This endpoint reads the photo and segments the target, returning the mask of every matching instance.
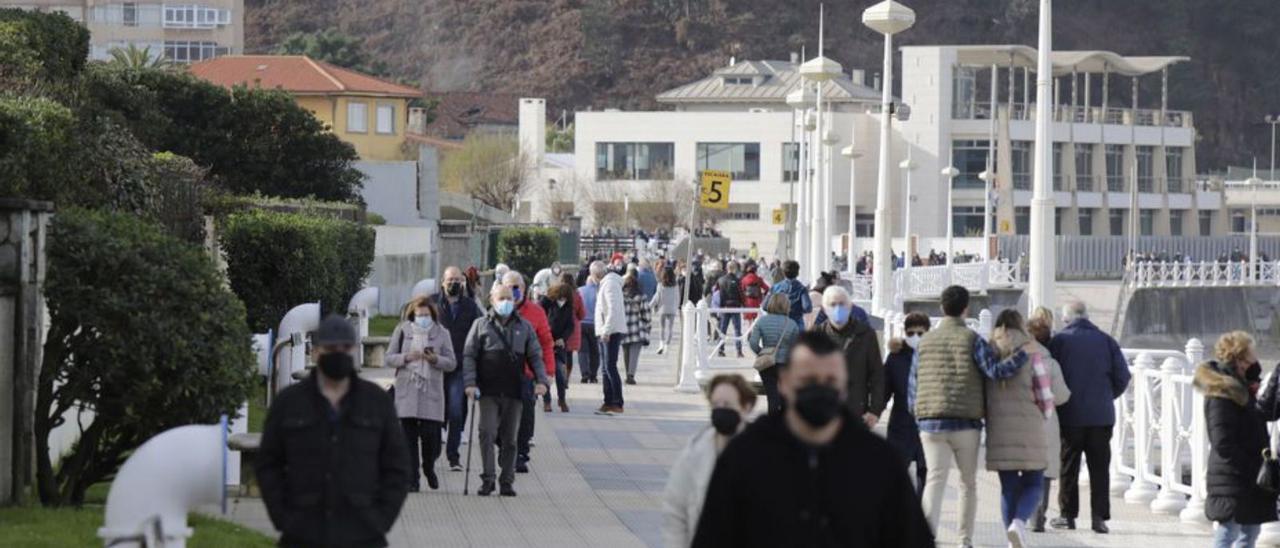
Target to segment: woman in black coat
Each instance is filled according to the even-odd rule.
[[[1254,546],[1263,523],[1277,520],[1276,495],[1258,487],[1255,482],[1262,462],[1262,453],[1270,444],[1265,422],[1275,419],[1275,388],[1278,375],[1273,372],[1261,406],[1257,397],[1262,372],[1253,348],[1253,339],[1246,333],[1238,331],[1224,334],[1214,346],[1216,360],[1200,364],[1194,375],[1194,386],[1205,395],[1205,414],[1210,446],[1206,479],[1207,493],[1205,517],[1219,523],[1214,535],[1214,546]]]
[[[556,384],[558,404],[561,412],[569,412],[565,394],[568,386],[567,377],[567,342],[572,335],[576,323],[573,304],[574,288],[564,283],[557,283],[548,290],[548,294],[540,298],[540,304],[546,312],[553,342],[556,364]],[[551,412],[551,396],[549,391],[543,395],[544,412]]]

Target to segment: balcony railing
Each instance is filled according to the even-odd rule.
[[[1151,193],[1155,192],[1155,178],[1150,176],[1140,176],[1138,179],[1138,191],[1142,193]]]
[[[1133,125],[1153,127],[1164,127],[1187,128],[1193,127],[1192,113],[1185,111],[1163,111],[1155,109],[1108,108],[1094,107],[1063,105],[1055,105],[1052,112],[1053,121],[1061,123],[1099,123],[1111,125]],[[954,119],[990,120],[990,103],[973,104],[957,105],[952,114]],[[999,106],[1009,109],[1011,120],[1034,120],[1036,104],[1003,104]]]
[[[1093,175],[1085,174],[1077,174],[1075,178],[1076,179],[1075,183],[1077,191],[1093,191],[1095,187],[1094,181],[1095,177]]]
[[[1107,192],[1126,192],[1126,186],[1124,177],[1120,175],[1106,175],[1107,183]]]
[[[1032,190],[1032,174],[1028,173],[1013,173],[1013,184],[1015,189],[1022,190]]]
[[[1053,191],[1064,191],[1068,190],[1065,184],[1065,179],[1064,175],[1060,174],[1054,174],[1053,177]]]

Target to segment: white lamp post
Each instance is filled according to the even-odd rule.
[[[990,239],[993,229],[991,225],[992,221],[992,194],[995,182],[997,177],[992,166],[988,169],[983,171],[978,176],[984,183],[984,205],[983,212],[984,218],[983,222],[982,245],[982,256],[985,263],[991,261],[990,252]]]
[[[1258,187],[1264,182],[1256,176],[1256,166],[1254,172],[1254,176],[1244,182],[1252,189],[1251,210],[1251,226],[1249,238],[1249,271],[1251,275],[1251,279],[1257,279],[1259,264],[1258,256],[1257,239],[1258,230],[1257,221],[1257,197]]]
[[[941,170],[941,175],[946,179],[947,189],[947,212],[945,217],[946,227],[946,263],[948,275],[948,284],[951,279],[952,266],[954,229],[953,208],[953,194],[954,178],[960,174],[959,170],[953,166],[949,166]],[[986,246],[986,242],[984,242],[984,249]]]
[[[912,265],[913,254],[911,252],[911,207],[912,195],[911,174],[918,165],[911,158],[912,147],[908,144],[908,157],[899,164],[899,168],[905,172],[905,189],[903,214],[904,216],[904,270],[909,270]]]
[[[1051,186],[1052,164],[1053,160],[1051,136],[1052,67],[1050,56],[1052,51],[1052,0],[1040,0],[1037,88],[1037,104],[1034,179],[1031,220],[1028,309],[1033,310],[1041,306],[1053,310],[1056,261],[1054,243],[1054,199]]]
[[[889,204],[888,199],[891,157],[891,121],[894,109],[892,92],[893,70],[893,35],[909,29],[915,22],[915,11],[892,0],[885,0],[866,9],[861,16],[863,24],[884,35],[883,83],[881,109],[877,194],[877,203],[875,213],[875,247],[874,252],[872,313],[884,314],[895,300],[890,293],[892,286],[892,271],[891,242],[889,230]]]
[[[847,260],[846,270],[850,277],[856,274],[856,259],[855,254],[856,248],[856,162],[862,155],[852,144],[842,149],[841,154],[850,161],[850,182],[849,205]]]
[[[1277,125],[1280,125],[1280,114],[1275,115],[1266,115],[1263,120],[1271,126],[1271,140],[1269,180],[1273,182],[1276,181],[1276,142],[1277,132],[1276,134]]]
[[[806,83],[802,83],[800,88],[787,95],[787,104],[799,111],[798,125],[801,131],[798,147],[798,166],[799,176],[795,220],[793,224],[794,230],[794,258],[801,266],[803,272],[807,272],[808,264],[809,201],[808,197],[809,187],[808,141],[809,133],[813,128],[811,124],[809,106],[815,101],[815,95]]]
[[[824,146],[817,146],[816,164],[817,182],[814,188],[814,199],[811,210],[811,228],[809,260],[813,267],[809,271],[812,280],[824,269],[828,259],[826,250],[829,244],[829,228],[826,213],[830,199],[830,178],[824,171]],[[817,57],[802,64],[799,70],[801,77],[806,81],[814,82],[818,90],[816,101],[817,118],[816,135],[821,144],[827,144],[827,135],[824,131],[823,91],[824,83],[841,74],[842,68],[839,63],[823,56],[824,37],[823,9],[820,5],[819,53]]]
[[[819,206],[821,221],[820,232],[822,237],[819,241],[820,257],[820,264],[834,266],[829,264],[833,249],[831,241],[835,234],[834,219],[834,180],[833,171],[834,159],[840,139],[837,133],[828,127],[823,137],[825,169],[825,182]]]

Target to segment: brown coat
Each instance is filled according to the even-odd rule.
[[[865,323],[851,319],[843,326],[837,329],[829,319],[813,329],[833,338],[843,349],[848,375],[848,396],[846,404],[854,417],[861,417],[865,412],[879,416],[885,408],[885,373],[877,333]]]
[[[1031,339],[1024,332],[996,328],[992,340],[1003,356],[1030,342],[1034,349],[1029,355],[1028,364],[1020,369],[1013,377],[1002,380],[986,380],[986,385],[987,469],[995,471],[1030,470],[1047,470],[1049,463],[1049,452],[1047,432],[1047,420],[1036,404],[1032,388],[1033,362],[1037,356],[1050,371],[1056,366],[1045,348]]]

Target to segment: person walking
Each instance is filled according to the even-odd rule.
[[[516,271],[510,271],[503,277],[502,284],[511,289],[517,314],[533,328],[541,351],[542,364],[530,362],[529,368],[535,368],[542,366],[548,379],[554,377],[556,370],[553,339],[547,316],[543,308],[528,293],[523,275]],[[526,371],[522,389],[522,411],[517,443],[518,452],[516,466],[516,473],[527,473],[536,421],[535,408],[539,394],[534,393],[534,375],[532,371]]]
[[[618,362],[622,340],[627,331],[622,279],[616,268],[607,272],[602,268],[602,275],[595,281],[598,285],[594,315],[594,319],[604,380],[602,384],[604,404],[597,410],[597,414],[615,414],[623,412],[624,403],[622,382],[618,370]]]
[[[874,428],[885,406],[885,387],[884,364],[881,356],[879,340],[876,332],[866,323],[852,318],[852,302],[849,294],[843,287],[833,285],[826,288],[822,296],[822,305],[827,317],[823,323],[814,326],[813,330],[826,334],[840,345],[845,358],[848,385],[846,402],[852,415],[861,419],[868,428]]]
[[[641,259],[639,262],[636,276],[637,276],[641,291],[646,298],[646,300],[651,299],[658,290],[659,282],[657,275],[647,259]]]
[[[923,507],[932,531],[938,528],[948,476],[953,465],[959,469],[962,486],[960,501],[960,533],[962,546],[972,547],[977,505],[976,473],[983,420],[986,416],[984,396],[984,379],[1000,380],[1010,378],[1028,362],[1027,349],[1019,349],[1001,361],[991,346],[965,324],[969,306],[969,292],[963,286],[950,286],[941,293],[941,306],[945,317],[939,324],[923,336],[913,362],[908,388],[908,402],[917,419],[928,469],[923,497]]]
[[[461,269],[455,266],[445,268],[442,278],[443,291],[432,298],[438,313],[437,320],[449,333],[455,366],[453,370],[445,373],[444,386],[447,430],[445,452],[451,471],[463,471],[460,456],[461,441],[467,418],[467,408],[461,368],[467,335],[475,321],[484,315],[473,297],[468,295],[467,280]]]
[[[659,344],[656,353],[663,354],[669,346],[674,333],[674,326],[680,310],[680,288],[676,282],[676,278],[673,271],[668,269],[661,272],[660,277],[660,284],[652,299],[648,304],[659,319],[660,330],[659,335]]]
[[[749,346],[757,356],[754,365],[761,379],[767,397],[767,413],[772,414],[780,414],[783,409],[783,403],[778,388],[778,364],[783,363],[788,359],[790,348],[800,330],[789,316],[790,306],[790,297],[782,293],[775,293],[768,296],[764,310],[766,314],[754,322],[747,337]]]
[[[735,435],[742,431],[757,399],[756,393],[742,376],[734,374],[721,374],[713,377],[708,387],[707,397],[711,407],[709,425],[695,433],[672,464],[663,495],[664,524],[663,529],[664,546],[671,548],[687,548],[692,542],[701,513],[703,501],[717,458]]]
[[[522,415],[525,374],[531,371],[536,380],[534,393],[540,397],[547,389],[547,379],[543,366],[542,347],[532,326],[515,312],[515,301],[511,287],[501,283],[490,292],[490,312],[473,324],[465,345],[463,368],[465,392],[468,397],[477,399],[479,416],[478,439],[482,463],[481,486],[476,494],[487,497],[494,492],[496,478],[502,496],[517,496],[514,487],[517,437]],[[495,473],[495,444],[497,444],[501,476]]]
[[[1273,372],[1268,382],[1264,405],[1259,405],[1258,395],[1262,370],[1257,360],[1253,338],[1245,332],[1235,331],[1221,335],[1214,347],[1214,358],[1198,365],[1193,376],[1193,386],[1204,395],[1204,413],[1210,445],[1206,477],[1205,517],[1217,523],[1212,544],[1216,548],[1251,548],[1256,545],[1262,523],[1276,521],[1276,495],[1258,486],[1257,479],[1265,451],[1271,448],[1266,422],[1276,418],[1275,397],[1278,372]]]
[[[800,330],[805,330],[805,315],[812,311],[812,303],[808,289],[797,279],[800,268],[799,263],[793,260],[788,260],[783,263],[782,268],[784,279],[770,288],[770,293],[787,295],[790,302],[790,309],[788,316],[795,322]]]
[[[1010,355],[1021,348],[1028,347],[1029,366],[1021,368],[1012,377],[998,381],[987,379],[986,384],[987,447],[986,460],[988,470],[997,471],[1001,486],[1001,506],[1003,522],[1010,545],[1019,548],[1027,545],[1027,521],[1032,519],[1040,503],[1044,485],[1044,473],[1050,459],[1046,431],[1046,422],[1053,418],[1053,411],[1056,401],[1051,385],[1052,358],[1044,347],[1031,339],[1024,329],[1021,314],[1013,309],[1006,309],[997,316],[991,340],[1002,357]]]
[[[1048,465],[1044,473],[1045,479],[1040,503],[1032,520],[1032,532],[1045,532],[1052,482],[1061,476],[1061,442],[1059,421],[1056,412],[1053,417],[1046,420],[1046,434],[1048,458]],[[1027,332],[1046,350],[1052,337],[1053,313],[1045,307],[1038,307],[1032,314],[1027,323]],[[1070,390],[1067,386],[1060,366],[1056,360],[1050,360],[1051,386],[1056,406],[1064,405],[1070,398]]]
[[[559,281],[570,289],[570,298],[573,308],[573,331],[566,341],[564,356],[566,367],[565,366],[566,387],[572,376],[574,365],[574,356],[582,350],[582,323],[588,315],[581,295],[578,290],[571,273],[563,272]]]
[[[595,313],[600,279],[605,275],[606,270],[603,262],[598,260],[591,263],[588,276],[583,284],[579,286],[578,293],[582,300],[585,314],[580,324],[582,341],[579,353],[579,361],[581,368],[581,383],[598,383],[598,372],[602,356],[600,352],[600,346],[595,327]]]
[[[565,397],[568,385],[567,380],[566,358],[569,354],[568,347],[568,340],[573,334],[576,324],[572,299],[575,292],[572,286],[558,283],[549,287],[545,296],[539,301],[546,314],[553,343],[553,354],[555,361],[555,378],[558,407],[563,412],[568,412],[568,406]],[[543,412],[551,412],[551,394],[549,390],[543,397]]]
[[[769,286],[757,273],[757,266],[753,263],[749,263],[746,269],[746,274],[740,279],[740,286],[744,308],[759,308],[763,304],[765,296],[768,294]],[[756,317],[756,313],[746,313],[745,318],[749,321],[753,321]]]
[[[1110,441],[1115,419],[1114,400],[1123,395],[1130,381],[1130,371],[1119,345],[1112,337],[1098,329],[1088,318],[1086,306],[1081,302],[1075,301],[1063,305],[1064,329],[1051,339],[1049,351],[1061,366],[1063,376],[1072,395],[1071,399],[1058,409],[1062,443],[1062,475],[1058,492],[1060,516],[1051,521],[1051,526],[1060,529],[1075,529],[1079,506],[1078,478],[1082,454],[1087,458],[1091,497],[1092,531],[1102,534],[1110,532],[1105,522],[1110,519],[1109,468],[1111,456]]]
[[[438,477],[435,472],[435,463],[441,452],[441,431],[445,418],[444,376],[456,369],[457,364],[450,334],[438,321],[439,315],[430,298],[424,296],[413,299],[406,308],[405,318],[392,333],[385,358],[386,364],[395,369],[395,405],[407,442],[410,467],[409,491],[414,492],[421,490],[417,472],[419,464],[430,488],[434,490],[439,488]],[[418,455],[421,446],[421,461]]]
[[[263,501],[273,526],[282,533],[278,545],[288,547],[387,547],[386,535],[395,523],[407,495],[410,473],[408,451],[391,396],[372,382],[358,378],[352,353],[358,341],[355,329],[344,318],[331,314],[321,322],[312,339],[317,367],[307,378],[279,392],[268,411],[254,466]]]
[[[821,332],[800,333],[779,374],[779,389],[788,403],[784,414],[763,416],[749,425],[728,444],[715,464],[692,545],[696,547],[854,546],[909,548],[934,546],[932,536],[898,454],[888,443],[866,429],[844,401],[848,384],[840,346]]]
[[[728,260],[725,272],[719,277],[714,285],[719,294],[719,308],[739,308],[744,306],[743,295],[740,280],[737,275],[739,269],[738,262]],[[719,316],[719,333],[727,339],[729,327],[732,323],[736,339],[736,348],[738,358],[744,357],[742,349],[741,314],[733,312],[721,312]],[[727,342],[719,348],[719,355],[724,356]]]
[[[885,363],[885,402],[892,398],[893,403],[887,427],[887,440],[899,450],[906,464],[915,463],[917,497],[922,497],[928,469],[920,439],[918,424],[908,405],[908,386],[913,358],[924,335],[931,327],[931,320],[924,313],[914,312],[905,317],[903,323],[905,339],[890,341],[890,353]]]
[[[630,276],[624,279],[623,289],[624,297],[624,309],[626,320],[626,331],[621,343],[624,352],[626,371],[626,384],[635,386],[640,355],[643,348],[648,346],[651,327],[650,309],[648,305],[650,299],[646,298],[637,276]]]

